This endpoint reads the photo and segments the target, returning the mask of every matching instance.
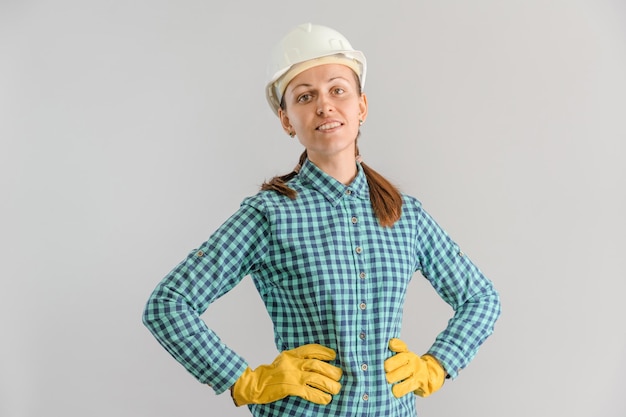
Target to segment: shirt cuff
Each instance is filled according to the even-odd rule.
[[[205,383],[214,390],[216,394],[220,394],[231,388],[247,368],[248,366],[247,362],[241,358],[236,356],[230,362],[228,368],[223,368],[215,372],[210,372],[210,374],[203,378],[199,378],[200,382]]]
[[[437,340],[426,353],[435,357],[443,367],[447,374],[447,379],[454,379],[458,376],[458,372],[462,369],[465,363],[467,363],[464,352],[454,345],[441,340]]]

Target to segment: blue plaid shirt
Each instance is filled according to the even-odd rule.
[[[356,179],[348,186],[334,180],[308,161],[289,185],[299,193],[295,201],[271,191],[264,191],[244,200],[239,210],[163,279],[149,299],[144,314],[144,322],[161,344],[201,382],[211,385],[218,394],[227,390],[247,367],[246,361],[222,342],[200,317],[212,302],[233,288],[247,275],[251,276],[274,324],[276,346],[280,351],[315,342],[336,350],[337,358],[331,363],[343,369],[342,388],[329,405],[318,405],[293,396],[269,404],[249,406],[254,416],[416,416],[414,394],[395,399],[385,377],[383,363],[392,353],[388,348],[388,339],[400,336],[406,289],[416,270],[420,272],[455,312],[447,327],[437,337],[429,352],[438,359],[452,378],[473,358],[482,342],[490,335],[500,312],[499,298],[491,283],[425,211],[416,199],[403,195],[402,218],[391,228],[380,227],[370,205],[367,180],[359,164]]]

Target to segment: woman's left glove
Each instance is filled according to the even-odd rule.
[[[384,366],[387,381],[392,385],[392,391],[395,397],[399,398],[411,392],[422,397],[426,397],[441,388],[445,380],[446,372],[436,359],[432,356],[427,354],[420,357],[416,354],[408,350],[407,345],[401,340],[393,337],[389,342],[389,349],[397,353],[384,361]]]

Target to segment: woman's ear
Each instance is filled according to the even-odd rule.
[[[293,128],[291,125],[289,118],[286,113],[282,108],[278,108],[278,115],[281,122],[281,124],[284,130],[289,134],[293,133]]]
[[[366,120],[368,112],[368,108],[367,99],[365,93],[362,93],[360,98],[359,101],[359,117],[362,122]]]

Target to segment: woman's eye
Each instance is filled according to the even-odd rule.
[[[297,100],[297,101],[303,103],[301,102],[306,102],[310,100],[311,96],[310,94],[304,94],[300,96],[299,96]]]
[[[340,87],[334,89],[335,94],[340,95],[344,93],[346,91],[342,88],[338,88]]]

